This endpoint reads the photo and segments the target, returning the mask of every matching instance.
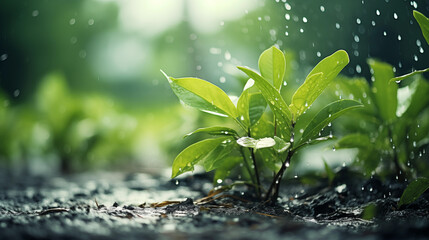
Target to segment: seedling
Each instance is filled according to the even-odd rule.
[[[247,67],[237,67],[250,78],[236,104],[231,101],[227,94],[218,87],[204,80],[196,78],[173,78],[164,73],[177,97],[184,103],[205,112],[230,118],[237,124],[239,130],[223,127],[212,127],[199,129],[189,135],[204,132],[214,136],[191,145],[182,151],[173,162],[172,171],[172,178],[186,172],[194,170],[195,164],[202,163],[206,171],[216,170],[215,180],[219,182],[228,175],[231,170],[241,163],[245,168],[259,198],[269,203],[275,203],[278,197],[281,180],[295,153],[304,146],[329,140],[331,136],[321,137],[319,133],[331,122],[349,110],[361,107],[361,103],[351,100],[341,100],[330,103],[318,112],[311,121],[300,123],[306,118],[300,118],[325,89],[349,62],[348,54],[341,49],[317,64],[291,98],[290,104],[286,103],[280,92],[284,82],[284,78],[286,62],[283,52],[273,46],[262,53],[259,59],[259,73]],[[260,179],[260,166],[273,170],[275,174],[271,184],[267,191],[263,191]],[[297,122],[306,127],[301,132],[294,129]],[[268,104],[272,115],[266,108]]]

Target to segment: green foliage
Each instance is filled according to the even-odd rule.
[[[394,174],[398,178],[415,178],[422,165],[419,160],[423,158],[422,154],[423,148],[429,144],[425,139],[429,139],[427,115],[429,108],[429,83],[420,74],[429,70],[429,69],[421,70],[394,78],[394,71],[392,66],[374,59],[369,59],[368,63],[371,69],[372,77],[372,87],[365,80],[357,79],[337,83],[343,91],[354,96],[366,98],[363,102],[366,107],[355,117],[365,121],[360,128],[355,127],[351,134],[338,141],[335,145],[336,148],[358,148],[359,152],[357,157],[367,174],[374,174],[377,169],[379,175],[388,176]],[[419,24],[424,36],[427,40],[429,20],[420,13],[414,10],[414,16]],[[356,118],[350,120],[349,129],[353,129],[352,125],[356,125]],[[400,89],[396,83],[409,79],[413,82],[404,82]],[[380,161],[387,158],[387,161]]]
[[[429,44],[429,19],[421,13],[415,10],[414,9],[413,14],[414,18],[416,19],[420,27],[422,33],[427,43]],[[416,70],[410,73],[394,78],[393,78],[389,81],[394,81],[398,83],[403,80],[407,78],[411,77],[417,74],[420,74],[425,72],[429,72],[429,68],[425,68],[427,69],[420,70]]]
[[[351,100],[339,100],[328,105],[319,112],[307,125],[301,138],[295,139],[295,124],[301,123],[300,117],[310,106],[346,65],[349,61],[347,53],[341,50],[322,60],[310,73],[304,83],[295,93],[292,98],[292,104],[288,105],[280,93],[283,83],[286,63],[284,53],[275,47],[271,47],[263,52],[259,59],[259,66],[261,74],[247,67],[237,67],[250,78],[247,83],[235,107],[225,92],[212,84],[203,80],[195,78],[182,78],[178,79],[170,77],[165,74],[174,92],[181,101],[188,105],[212,114],[226,116],[232,119],[241,129],[237,131],[223,127],[212,127],[199,129],[190,134],[204,132],[216,137],[195,143],[182,151],[173,162],[172,178],[185,172],[193,170],[196,164],[202,163],[206,171],[216,170],[215,181],[222,180],[241,161],[246,168],[247,173],[259,196],[261,188],[259,177],[261,173],[258,168],[264,166],[277,172],[270,187],[265,195],[266,201],[275,202],[277,198],[280,181],[294,153],[303,146],[327,140],[330,137],[319,137],[320,131],[332,121],[352,109],[362,107],[361,103]],[[271,121],[270,116],[266,110],[267,103],[274,116]]]
[[[404,191],[398,203],[398,207],[401,207],[402,205],[409,204],[413,202],[428,189],[429,189],[429,179],[427,178],[417,178],[417,179],[410,183]]]
[[[423,35],[427,43],[429,44],[429,19],[421,13],[415,10],[414,9],[413,14],[414,18],[416,19],[421,29]]]

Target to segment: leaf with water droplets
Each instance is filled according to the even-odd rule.
[[[398,207],[400,207],[405,204],[409,204],[413,202],[418,199],[418,197],[424,193],[428,188],[429,190],[429,179],[427,178],[423,178],[423,177],[417,179],[410,183],[404,191],[398,203]]]
[[[347,111],[360,107],[363,107],[363,105],[357,101],[344,99],[331,103],[325,107],[318,113],[316,115],[306,127],[302,136],[299,143],[306,143],[309,139],[317,137],[319,132],[331,122],[335,119],[342,115]]]
[[[313,69],[308,75],[305,81],[297,90],[294,94],[292,98],[292,102],[290,106],[291,112],[293,113],[293,117],[295,121],[304,111],[310,107],[313,102],[317,99],[324,90],[334,79],[349,62],[349,58],[347,52],[340,50],[325,58],[316,65]]]
[[[415,10],[414,9],[413,14],[414,18],[416,19],[421,29],[423,35],[427,43],[429,44],[429,20],[426,16],[419,12]]]
[[[218,179],[223,180],[230,175],[232,169],[238,165],[243,159],[241,156],[229,156],[223,160],[221,165],[220,166],[220,167],[215,170],[214,180],[215,184],[218,183]]]
[[[273,45],[272,47],[264,51],[260,56],[258,63],[261,74],[264,78],[271,82],[274,87],[279,91],[280,91],[285,73],[286,63],[285,57],[282,51],[281,51]]]
[[[350,134],[343,137],[335,143],[334,147],[337,149],[356,148],[365,149],[371,147],[373,144],[370,140],[369,136],[364,134],[356,133],[354,134]]]
[[[291,144],[290,142],[287,142],[280,138],[276,136],[274,136],[275,143],[276,143],[273,147],[273,149],[279,153],[283,153],[284,152],[290,148]]]
[[[368,59],[368,63],[370,67],[372,72],[372,76],[374,80],[372,90],[374,94],[376,105],[381,118],[386,121],[390,121],[396,118],[397,105],[397,92],[398,86],[395,84],[389,84],[390,79],[394,77],[393,67],[389,64],[372,59]]]
[[[278,91],[263,77],[254,71],[246,67],[237,67],[256,82],[255,83],[260,90],[263,96],[270,107],[276,118],[278,126],[278,134],[281,138],[285,139],[289,139],[290,137],[291,117],[291,113],[288,106],[284,101],[284,100]]]
[[[257,149],[272,147],[276,145],[276,141],[272,138],[266,138],[256,139],[249,137],[243,137],[239,139],[238,138],[237,142],[240,146]]]
[[[216,135],[223,136],[227,135],[231,136],[238,137],[238,133],[233,129],[226,127],[215,126],[215,127],[200,128],[192,132],[185,135],[184,137],[187,137],[193,135],[197,133],[206,133],[212,135]]]
[[[226,93],[216,86],[204,80],[196,78],[176,78],[170,77],[163,72],[163,73],[168,80],[172,89],[178,98],[186,104],[190,106],[198,109],[202,111],[217,115],[224,116],[228,116],[234,118],[238,117],[237,109]]]
[[[225,141],[224,141],[220,144],[207,155],[203,160],[203,165],[206,172],[207,172],[223,167],[227,166],[227,164],[231,159],[228,157],[234,157],[232,153],[233,151],[237,146],[236,142],[229,139]]]
[[[429,72],[429,68],[428,68],[421,70],[417,70],[413,71],[410,73],[400,76],[390,79],[390,83],[394,82],[398,83],[405,79],[413,76],[417,74],[421,74],[427,72]]]
[[[260,119],[264,112],[266,108],[266,102],[264,98],[260,92],[252,92],[253,87],[244,90],[241,95],[237,103],[237,107],[238,113],[242,122],[248,127],[253,126]]]
[[[185,172],[193,171],[196,164],[203,159],[220,144],[224,141],[232,139],[230,137],[222,137],[220,138],[206,139],[191,145],[186,148],[177,156],[173,162],[172,169],[172,174],[171,179]]]

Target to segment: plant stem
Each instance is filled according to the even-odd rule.
[[[252,162],[253,160],[254,169],[256,180],[257,186],[256,188],[258,197],[261,198],[261,187],[259,173],[256,161],[256,158],[255,153],[253,148],[249,148],[251,154]],[[249,127],[248,130],[248,137],[251,137],[251,131]]]
[[[265,200],[270,203],[273,204],[276,202],[279,194],[279,189],[282,177],[285,171],[289,166],[290,164],[290,160],[293,155],[294,152],[293,151],[289,151],[287,156],[281,167],[279,171],[275,176],[271,185],[267,193]],[[274,189],[274,193],[273,191]]]
[[[291,145],[288,151],[288,153],[285,160],[282,164],[281,168],[280,169],[273,179],[273,181],[269,189],[265,198],[265,201],[271,203],[269,204],[274,204],[277,200],[279,193],[279,189],[282,178],[285,171],[289,166],[290,165],[290,161],[295,151],[294,149],[293,151],[293,145],[294,141],[290,141]],[[292,122],[291,127],[291,135],[292,135],[291,139],[293,139],[294,129],[295,124],[296,123]]]

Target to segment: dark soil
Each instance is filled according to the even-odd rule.
[[[4,174],[0,174],[0,239],[206,239],[429,239],[429,194],[425,194],[412,204],[398,209],[397,202],[406,184],[390,181],[382,182],[375,178],[367,180],[356,177],[345,167],[338,174],[332,186],[321,180],[317,186],[307,186],[299,183],[298,179],[286,180],[282,187],[281,198],[276,206],[267,206],[252,202],[246,186],[241,186],[214,196],[219,198],[213,201],[202,202],[201,198],[206,197],[212,187],[210,180],[202,174],[171,181],[165,177],[142,174],[83,174],[64,177],[45,178],[29,177],[11,179]]]

